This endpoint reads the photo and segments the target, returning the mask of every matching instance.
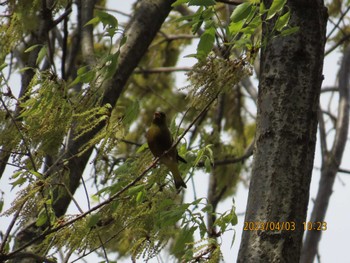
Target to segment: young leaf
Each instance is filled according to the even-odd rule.
[[[7,67],[8,64],[6,63],[2,63],[4,64],[0,65],[0,71]]]
[[[136,152],[137,154],[142,152],[146,149],[148,148],[148,144],[146,143],[143,144],[143,145],[138,148]]]
[[[200,40],[197,47],[197,57],[199,60],[204,59],[206,58],[209,53],[212,49],[215,41],[215,29],[214,27],[210,27],[204,32],[200,38]]]
[[[100,20],[104,27],[106,27],[108,25],[116,29],[118,28],[118,21],[114,16],[102,11],[98,10],[96,12],[96,16],[99,17]]]
[[[134,102],[127,107],[124,118],[123,119],[123,123],[128,124],[129,124],[137,118],[139,114],[140,110],[140,105],[138,101],[136,99]]]
[[[36,48],[43,45],[39,44],[36,44],[36,45],[31,46],[24,51],[24,53],[26,53],[30,52]]]
[[[3,199],[1,199],[0,202],[0,214],[2,211],[4,203]]]
[[[266,19],[268,20],[275,16],[276,13],[282,10],[285,5],[287,0],[274,0],[271,5],[269,9],[268,10],[267,17]]]
[[[299,31],[299,27],[297,26],[284,30],[281,32],[281,36],[286,36],[292,34],[293,34]]]
[[[37,65],[39,64],[46,55],[47,53],[47,47],[45,46],[43,46],[39,52],[37,57],[36,64]]]
[[[282,31],[283,28],[287,26],[290,18],[290,11],[288,11],[288,12],[281,16],[280,16],[276,22],[275,27],[277,31]]]
[[[42,174],[33,170],[30,170],[30,173],[34,175],[36,178],[41,179],[43,178]]]
[[[95,214],[91,215],[88,219],[88,221],[87,225],[89,228],[93,227],[97,224],[100,219],[100,215],[98,214]]]
[[[236,23],[248,17],[248,16],[252,9],[252,4],[248,2],[246,2],[237,6],[233,11],[230,18],[231,18],[231,21]]]
[[[21,185],[27,181],[26,178],[22,177],[21,177],[14,182],[10,183],[12,186],[11,191],[15,186],[20,185]]]
[[[213,0],[190,0],[188,3],[189,6],[203,6],[207,7],[210,6],[215,5],[215,1]]]
[[[95,17],[93,18],[87,22],[84,26],[91,25],[89,24],[94,25],[95,25],[99,23],[100,21],[99,17]]]
[[[174,2],[171,6],[174,7],[187,3],[189,0],[178,0]]]
[[[42,226],[46,223],[48,218],[47,215],[46,210],[44,209],[42,209],[39,213],[38,217],[36,221],[36,226],[38,227]]]

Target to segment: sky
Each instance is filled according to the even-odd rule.
[[[319,247],[321,262],[325,263],[337,261],[339,263],[347,263],[348,257],[349,231],[350,213],[349,205],[350,195],[349,187],[350,183],[350,175],[338,174],[335,182],[333,195],[332,195],[326,217],[328,229],[322,233],[322,238]],[[237,213],[240,214],[238,224],[235,228],[235,241],[231,249],[231,243],[234,232],[232,231],[225,233],[221,240],[224,262],[235,262],[237,257],[242,231],[244,220],[244,213],[247,201],[248,189],[241,183],[234,198]],[[338,53],[333,53],[326,58],[324,64],[324,78],[323,86],[334,86],[340,57]],[[310,201],[308,211],[308,219],[312,210],[313,204],[312,200],[316,197],[320,174],[320,150],[318,145],[316,151],[315,160],[310,193]],[[200,172],[194,178],[196,183],[197,197],[206,197],[207,193],[206,183],[208,180],[208,175]],[[10,192],[9,177],[11,176],[13,169],[6,169],[6,173],[0,180],[0,190],[5,191],[5,201],[13,199],[15,192]],[[110,7],[130,14],[130,3],[134,1],[109,1]],[[350,152],[350,146],[348,146],[343,158],[342,168],[350,170],[350,164],[349,160]],[[232,207],[232,199],[230,198],[219,204],[218,211],[224,212]],[[178,72],[176,75],[178,89],[186,85],[186,77],[184,73]],[[178,66],[192,66],[196,61],[192,58],[181,58]],[[183,50],[182,57],[195,53],[196,45],[195,43]],[[0,230],[4,231],[8,223],[11,218],[0,217]],[[84,194],[80,188],[76,194],[76,198],[82,197],[84,199]],[[190,198],[192,185],[189,185],[186,198]],[[90,257],[87,262],[95,262],[95,258]],[[10,203],[6,202],[4,210],[9,207]],[[131,262],[128,258],[119,262]],[[124,17],[120,17],[120,22],[126,21]],[[159,262],[155,259],[149,262]],[[328,101],[321,98],[321,101]],[[72,212],[75,210],[71,207]],[[204,187],[197,187],[201,185]]]

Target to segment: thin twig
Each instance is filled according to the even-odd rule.
[[[23,207],[26,202],[23,202],[20,207],[16,212],[8,228],[7,229],[2,241],[1,245],[0,246],[0,254],[2,254],[6,244],[8,238],[15,223]]]

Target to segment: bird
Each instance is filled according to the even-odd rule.
[[[188,188],[187,187],[181,176],[178,166],[178,161],[187,162],[182,157],[178,155],[177,149],[175,147],[171,148],[173,144],[173,139],[170,131],[167,126],[166,115],[164,112],[157,111],[154,114],[152,122],[146,134],[147,143],[150,150],[155,158],[160,157],[160,162],[166,166],[172,173],[175,184],[176,189],[180,189],[180,187]],[[169,151],[167,150],[172,149]],[[165,154],[163,153],[168,152]]]

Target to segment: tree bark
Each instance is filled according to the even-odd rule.
[[[308,199],[315,149],[317,126],[317,114],[322,76],[327,14],[322,0],[312,1],[289,0],[287,5],[291,13],[290,26],[300,26],[299,32],[286,37],[279,37],[266,41],[267,45],[262,48],[257,120],[256,141],[252,173],[245,219],[245,225],[252,221],[250,230],[243,231],[238,258],[238,262],[299,262],[303,231],[303,223],[306,218]],[[275,21],[268,20],[263,25],[263,34],[265,38],[270,35]],[[270,6],[272,1],[264,1],[266,7]]]

